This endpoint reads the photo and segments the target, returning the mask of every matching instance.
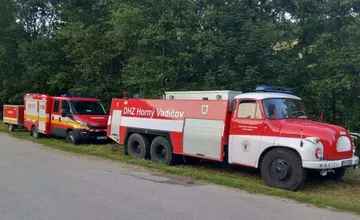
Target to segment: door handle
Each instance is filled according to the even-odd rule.
[[[54,116],[52,116],[52,120],[54,120]]]

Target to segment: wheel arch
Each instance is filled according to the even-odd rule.
[[[261,165],[263,159],[268,152],[274,149],[278,149],[280,148],[287,149],[291,150],[297,154],[302,161],[302,157],[300,153],[295,149],[287,146],[283,146],[279,145],[280,146],[275,145],[273,146],[271,146],[262,151],[260,155],[257,160],[256,164],[256,168],[259,168]]]

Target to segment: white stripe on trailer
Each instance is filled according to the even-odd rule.
[[[3,120],[6,121],[15,121],[15,124],[18,124],[19,123],[17,118],[5,117],[3,117]]]
[[[147,129],[163,131],[177,132],[181,132],[183,131],[183,127],[184,121],[182,120],[171,120],[161,119],[145,118],[131,117],[123,116],[121,119],[121,126],[124,127],[131,127],[136,128]]]

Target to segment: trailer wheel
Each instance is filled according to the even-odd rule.
[[[152,161],[156,163],[162,163],[168,166],[172,165],[175,163],[176,157],[173,153],[172,147],[168,140],[165,137],[159,136],[152,141],[150,148],[150,152]]]
[[[150,157],[150,152],[149,142],[147,138],[143,135],[136,133],[132,133],[134,134],[131,134],[127,142],[127,149],[129,156],[141,159],[145,159]]]
[[[15,129],[15,125],[11,124],[8,125],[8,130],[9,132],[13,132]]]
[[[39,137],[40,139],[40,133],[38,133],[36,126],[32,126],[32,128],[31,133],[33,137],[38,139]]]
[[[66,137],[66,141],[74,145],[78,145],[79,144],[79,140],[75,137],[74,132],[70,130],[70,131],[67,132]]]
[[[264,180],[268,186],[281,189],[295,191],[302,188],[307,178],[307,170],[302,167],[302,162],[300,157],[297,153],[290,149],[282,148],[276,148],[269,151],[264,157],[261,164],[261,173]]]

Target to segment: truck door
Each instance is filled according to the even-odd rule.
[[[230,163],[254,167],[256,166],[256,161],[259,150],[261,143],[263,132],[263,127],[265,122],[262,114],[260,108],[260,104],[255,100],[248,100],[239,100],[237,103],[237,107],[235,111],[231,120],[230,126],[229,137],[229,163]]]
[[[42,133],[46,133],[46,122],[48,115],[47,117],[46,110],[46,101],[42,101],[44,100],[40,101],[39,102],[38,120],[38,132]]]
[[[60,120],[62,124],[62,126],[59,132],[61,137],[66,137],[66,132],[68,128],[70,128],[69,124],[68,123],[69,118],[67,116],[63,117],[62,116],[62,112],[65,111],[66,113],[70,113],[70,105],[68,100],[63,100],[61,101],[60,116]]]
[[[61,130],[62,126],[61,121],[60,102],[60,100],[54,100],[53,104],[51,120],[51,128],[52,134],[56,136],[60,136],[60,138],[62,133]]]

